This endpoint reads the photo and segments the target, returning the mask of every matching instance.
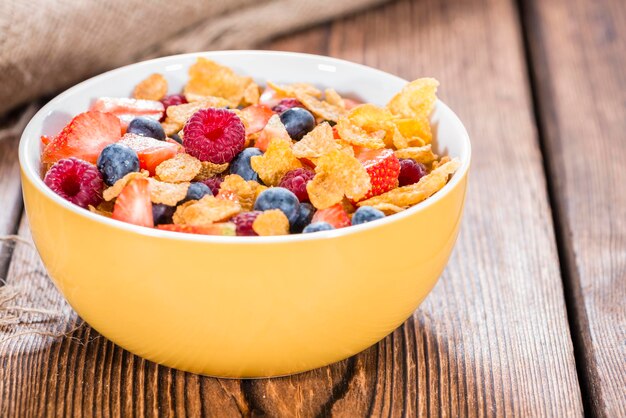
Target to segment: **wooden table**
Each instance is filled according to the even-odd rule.
[[[460,115],[472,137],[474,158],[464,223],[454,254],[438,285],[411,318],[379,344],[343,362],[296,376],[265,380],[225,380],[198,376],[152,364],[115,346],[86,325],[73,330],[80,322],[47,278],[30,244],[3,245],[0,260],[0,276],[22,291],[10,304],[62,311],[61,318],[31,314],[32,323],[0,329],[0,357],[0,416],[84,415],[239,416],[402,416],[425,415],[460,416],[626,416],[626,106],[626,2],[618,0],[532,0],[516,2],[509,0],[405,0],[272,41],[265,48],[308,52],[339,57],[373,66],[409,79],[429,75],[441,80],[440,96]],[[30,234],[22,210],[14,140],[0,145],[0,234],[17,233],[26,239]],[[69,337],[57,338],[24,332],[32,329],[49,332],[72,331]]]

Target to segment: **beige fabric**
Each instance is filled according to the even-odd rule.
[[[387,0],[204,0],[41,0],[35,1],[3,0],[0,15],[0,114],[43,95],[49,95],[88,77],[106,70],[147,58],[178,53],[205,50],[251,48],[273,36],[315,24]]]

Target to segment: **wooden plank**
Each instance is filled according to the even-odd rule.
[[[579,365],[582,369],[585,388],[594,413],[599,416],[626,416],[626,311],[623,304],[626,299],[626,171],[626,149],[624,138],[626,127],[626,2],[618,0],[604,0],[542,1],[532,0],[525,3],[524,12],[537,94],[536,101],[542,128],[554,202],[567,286],[567,296],[571,304]]]
[[[474,158],[466,215],[457,248],[439,284],[413,317],[379,344],[346,361],[300,375],[267,380],[245,381],[205,378],[157,366],[126,353],[85,326],[58,340],[36,334],[9,339],[0,345],[0,416],[79,415],[162,415],[325,416],[411,415],[480,416],[512,415],[531,416],[582,416],[582,404],[576,375],[542,167],[533,122],[516,12],[512,1],[487,0],[457,1],[399,1],[335,23],[276,41],[268,47],[328,54],[361,62],[411,78],[429,74],[442,80],[441,97],[460,113],[473,138]],[[10,267],[9,281],[23,290],[15,304],[60,309],[62,318],[44,328],[60,332],[71,329],[76,319],[43,274],[32,249],[21,243]],[[13,335],[25,326],[7,328],[4,334]],[[28,236],[27,225],[22,225],[21,234]]]

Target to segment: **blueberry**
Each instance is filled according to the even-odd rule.
[[[326,222],[315,222],[310,224],[303,229],[303,233],[309,233],[314,232],[331,230],[335,229],[333,226]]]
[[[285,214],[289,221],[290,225],[294,225],[298,218],[300,202],[294,193],[285,188],[279,187],[271,187],[260,193],[255,202],[254,209],[262,211],[274,209],[280,209]]]
[[[386,217],[383,212],[379,210],[369,206],[363,206],[356,210],[357,211],[353,214],[352,221],[352,225],[356,225],[373,221],[379,219]]]
[[[176,209],[175,207],[162,204],[152,204],[152,212],[155,226],[161,224],[170,224],[173,222],[172,218],[174,213]]]
[[[184,143],[178,134],[173,134],[169,136],[171,137],[170,138],[182,145]]]
[[[291,227],[291,233],[299,233],[310,223],[313,216],[315,212],[315,208],[311,204],[307,203],[301,203],[299,209],[298,217],[295,223]]]
[[[253,147],[249,147],[240,152],[233,160],[230,165],[230,172],[233,174],[237,174],[241,176],[244,180],[253,180],[258,182],[259,180],[258,174],[252,169],[250,161],[252,156],[258,156],[263,154],[261,150]]]
[[[199,200],[206,195],[212,195],[211,189],[205,184],[201,182],[192,182],[189,187],[187,191],[186,197],[179,203],[183,203],[191,200]]]
[[[127,133],[131,133],[142,136],[149,137],[159,140],[165,140],[166,136],[164,131],[160,123],[153,119],[145,117],[137,117],[130,122],[127,129]]]
[[[288,133],[293,140],[299,140],[315,127],[315,118],[308,110],[298,107],[294,107],[280,114],[280,120],[284,125]]]
[[[139,172],[140,167],[138,155],[134,150],[127,146],[115,143],[105,147],[100,154],[97,161],[97,167],[101,174],[105,183],[110,186],[130,172]]]

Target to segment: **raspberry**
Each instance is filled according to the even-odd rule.
[[[55,163],[45,175],[44,182],[50,189],[65,199],[81,207],[86,208],[90,205],[97,206],[102,200],[103,180],[101,175],[96,166],[71,156],[70,158],[62,159]]]
[[[309,181],[312,180],[315,175],[313,171],[303,168],[293,170],[289,171],[285,174],[280,182],[279,186],[287,189],[294,193],[298,198],[300,202],[309,202],[309,198],[306,186]]]
[[[252,211],[250,212],[244,212],[240,213],[231,219],[236,225],[236,235],[241,236],[257,236],[258,234],[253,230],[252,226],[254,221],[263,211]]]
[[[413,184],[418,182],[426,173],[426,169],[424,165],[415,161],[411,159],[400,159],[400,172],[398,180],[399,180],[399,186],[404,186]]]
[[[224,180],[224,178],[220,176],[216,176],[203,181],[203,183],[207,185],[211,190],[212,194],[216,197],[218,193],[221,185]]]
[[[163,98],[161,101],[164,107],[163,118],[162,116],[161,121],[165,120],[166,115],[166,111],[169,106],[172,106],[189,103],[188,102],[183,94],[172,94],[174,95],[169,95]]]
[[[245,143],[245,128],[242,122],[235,113],[225,109],[210,108],[197,111],[187,122],[184,127],[184,145],[186,152],[202,161],[209,161],[215,164],[229,163],[237,154],[243,150]]]
[[[290,109],[295,107],[299,107],[303,108],[304,106],[300,101],[294,98],[287,98],[286,99],[282,99],[279,103],[272,108],[272,112],[273,111],[279,114],[280,114]]]

